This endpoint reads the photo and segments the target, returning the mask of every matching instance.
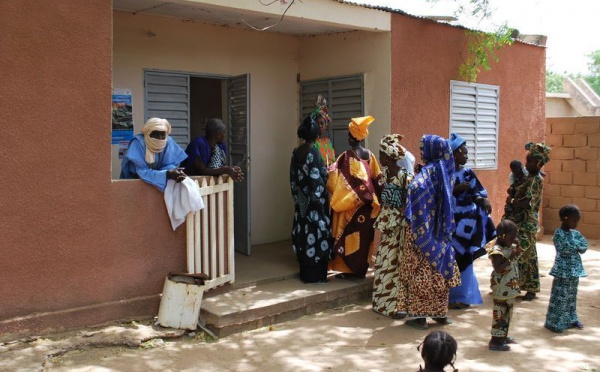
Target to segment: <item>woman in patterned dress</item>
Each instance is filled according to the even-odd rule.
[[[456,227],[452,240],[452,245],[455,252],[455,256],[461,275],[461,285],[450,290],[450,301],[449,308],[454,309],[460,309],[483,303],[473,265],[474,260],[486,254],[485,245],[495,237],[496,229],[490,215],[492,209],[488,197],[487,191],[479,181],[475,173],[471,168],[465,167],[468,157],[468,150],[466,146],[466,140],[452,132],[449,141],[454,156],[455,166],[453,193],[455,204],[454,216]]]
[[[297,132],[299,137],[306,141],[293,151],[290,167],[290,183],[295,209],[292,231],[292,247],[297,257],[300,270],[300,279],[306,283],[321,283],[327,281],[327,269],[331,254],[331,241],[329,203],[328,195],[326,190],[327,178],[327,172],[321,160],[320,154],[314,146],[314,142],[318,135],[319,127],[314,119],[308,116],[303,121]]]
[[[519,258],[520,289],[527,292],[522,299],[529,302],[536,297],[536,293],[540,292],[540,284],[537,251],[536,246],[536,237],[539,221],[539,210],[542,198],[543,184],[543,179],[540,173],[541,169],[550,159],[550,148],[544,143],[537,143],[529,142],[524,146],[528,153],[525,166],[528,172],[524,182],[516,186],[514,197],[507,197],[510,213],[505,214],[503,218],[515,222],[519,229],[519,236],[522,253]]]
[[[368,127],[375,119],[370,116],[357,118],[352,118],[349,124],[349,131],[348,142],[351,148],[340,155],[334,164],[330,168],[327,188],[331,196],[331,207],[333,211],[332,233],[335,240],[333,249],[334,257],[329,266],[330,270],[340,272],[339,276],[343,278],[364,278],[369,266],[369,260],[374,250],[374,222],[380,211],[380,185],[381,171],[376,157],[368,150],[362,146],[364,140],[368,135]]]
[[[451,178],[454,172],[454,160],[449,144],[444,138],[434,135],[423,135],[420,144],[421,157],[425,164],[409,185],[405,216],[411,225],[412,236],[406,240],[402,260],[401,281],[405,283],[407,296],[403,303],[409,316],[415,318],[407,321],[406,325],[419,329],[427,329],[426,316],[441,324],[450,324],[451,322],[447,315],[450,288],[460,285],[460,274],[455,261],[454,252],[450,243],[455,226],[452,197]]]
[[[400,281],[400,268],[405,240],[405,236],[411,235],[410,226],[404,216],[404,211],[407,200],[407,189],[413,178],[414,170],[414,157],[399,143],[404,136],[397,134],[390,134],[383,137],[380,143],[380,161],[383,172],[382,182],[383,186],[381,197],[382,209],[375,223],[375,228],[381,231],[381,240],[377,254],[374,269],[374,281],[372,299],[373,310],[378,313],[396,319],[403,319],[407,313],[399,308],[399,300],[406,298],[405,287]]]
[[[319,126],[319,136],[315,142],[315,146],[320,152],[324,166],[329,167],[335,160],[335,152],[332,144],[330,140],[327,136],[327,132],[331,119],[328,113],[327,102],[321,95],[319,95],[317,101],[315,110],[313,111],[311,115],[316,121]]]

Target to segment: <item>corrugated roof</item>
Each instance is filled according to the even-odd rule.
[[[458,24],[442,23],[423,16],[419,16],[408,13],[402,10],[383,6],[364,4],[357,3],[352,1],[342,0],[331,0],[339,3],[371,9],[378,10],[390,13],[398,14],[413,18],[427,21],[435,23],[465,30],[474,31],[481,31],[474,29]],[[544,39],[544,45],[542,45],[517,38],[513,40],[523,44],[540,47],[546,48]],[[540,35],[538,35],[544,37],[546,36]]]

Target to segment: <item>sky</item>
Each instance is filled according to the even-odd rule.
[[[487,31],[493,30],[495,25],[501,25],[506,23],[508,27],[518,29],[521,34],[540,34],[548,36],[547,47],[547,70],[560,73],[588,74],[588,63],[590,59],[586,56],[595,50],[600,50],[600,22],[597,17],[600,12],[600,0],[489,0],[492,11],[492,21],[482,21],[464,16],[459,16],[459,20],[454,23],[463,25],[467,27]],[[435,1],[417,0],[348,0],[357,3],[383,6],[404,11],[410,14],[422,16],[433,15],[454,15],[460,3],[468,5],[468,0],[439,0]]]

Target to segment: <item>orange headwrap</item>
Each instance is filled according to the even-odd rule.
[[[349,130],[351,135],[356,139],[360,141],[364,140],[369,134],[368,128],[371,123],[375,120],[372,116],[366,116],[364,117],[352,118],[349,124]]]

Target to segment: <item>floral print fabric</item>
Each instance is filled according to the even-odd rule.
[[[329,198],[326,190],[327,172],[320,160],[320,154],[313,146],[302,157],[295,150],[292,156],[290,168],[290,183],[295,209],[292,232],[292,246],[300,265],[310,266],[320,264],[329,260],[331,252],[331,242],[329,204]]]

